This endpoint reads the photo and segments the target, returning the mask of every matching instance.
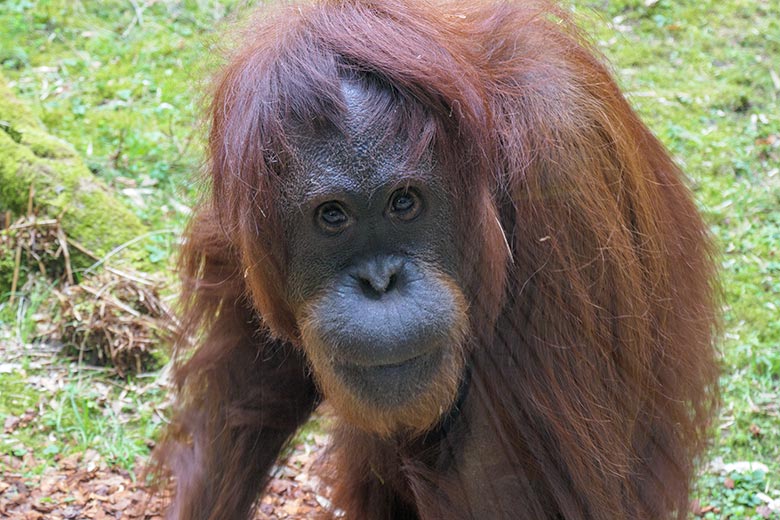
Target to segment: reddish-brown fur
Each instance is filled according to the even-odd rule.
[[[315,407],[320,397],[300,348],[301,330],[283,296],[286,256],[277,201],[288,149],[285,121],[292,112],[339,120],[338,64],[374,73],[416,103],[417,109],[399,113],[397,124],[426,135],[448,170],[461,230],[470,337],[464,344],[468,367],[468,391],[451,426],[420,436],[377,436],[343,422],[334,434],[336,471],[334,503],[352,519],[441,518],[483,518],[652,519],[685,517],[695,460],[701,454],[716,399],[714,268],[707,233],[679,171],[661,144],[637,118],[606,69],[562,10],[542,1],[429,2],[392,0],[332,0],[281,9],[252,22],[243,35],[244,45],[217,78],[210,114],[209,169],[212,191],[188,229],[181,261],[184,289],[183,339],[201,335],[193,351],[178,350],[175,377],[180,402],[175,422],[157,455],[177,476],[177,494],[171,513],[177,519],[238,519],[249,515],[279,450]]]

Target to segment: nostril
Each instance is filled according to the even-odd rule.
[[[360,277],[359,279],[359,283],[362,290],[367,296],[371,296],[375,297],[379,295],[381,291],[376,289],[374,284],[368,278]]]
[[[390,277],[386,286],[384,290],[384,292],[388,292],[392,291],[395,287],[397,283],[397,279],[398,277],[396,273],[393,273]]]

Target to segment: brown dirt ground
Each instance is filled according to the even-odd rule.
[[[28,454],[23,458],[5,456],[0,459],[0,467],[5,468],[0,475],[0,519],[39,520],[109,520],[163,520],[165,507],[170,499],[170,493],[153,494],[128,471],[107,467],[95,451],[86,452],[58,459],[56,467],[47,468],[41,476],[23,476],[22,468],[36,466],[32,455]],[[260,503],[256,518],[269,520],[308,519],[316,516],[330,506],[327,487],[310,471],[324,452],[324,438],[311,443],[296,445],[285,464],[276,468],[274,475]]]

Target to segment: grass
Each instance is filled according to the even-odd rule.
[[[0,9],[0,16],[4,24],[0,61],[4,74],[16,82],[15,90],[23,97],[33,101],[44,124],[57,135],[69,141],[82,153],[93,172],[123,189],[131,180],[151,188],[138,213],[155,227],[181,219],[180,209],[190,203],[189,180],[199,164],[198,147],[191,144],[198,138],[194,108],[199,95],[193,86],[198,84],[205,56],[210,56],[207,39],[214,36],[213,27],[222,21],[232,2],[174,1],[151,2],[137,11],[129,1],[75,2],[59,0],[40,2],[22,0],[4,2]],[[127,201],[138,207],[138,198]]]
[[[777,419],[780,383],[780,212],[780,148],[775,140],[780,139],[780,78],[780,68],[775,58],[780,54],[780,20],[755,2],[730,1],[722,2],[660,2],[651,10],[640,8],[622,11],[618,6],[611,7],[618,21],[610,25],[623,27],[619,34],[601,31],[601,36],[614,38],[601,48],[610,56],[634,105],[690,175],[696,195],[720,248],[725,306],[725,332],[723,344],[725,406],[722,454],[731,458],[753,456],[777,465],[780,454],[780,423]],[[761,436],[744,435],[750,423],[765,427]]]
[[[780,489],[780,119],[780,3],[776,0],[763,2],[742,0],[697,1],[587,0],[574,3],[634,106],[688,172],[697,199],[720,249],[724,306],[722,409],[711,457],[727,462],[758,461],[767,466],[767,472],[726,475],[705,472],[700,481],[700,501],[718,507],[723,518],[745,518],[755,514],[759,493]],[[213,53],[214,27],[247,10],[242,2],[160,0],[138,12],[131,1],[92,2],[7,0],[0,5],[0,67],[19,95],[29,101],[52,132],[74,144],[95,173],[111,183],[152,229],[180,228],[194,199],[193,175],[200,163],[201,136],[195,124],[200,81]],[[101,375],[67,368],[75,382],[59,387],[44,405],[44,431],[24,429],[9,436],[0,435],[0,451],[37,450],[45,460],[47,439],[55,438],[64,451],[95,447],[117,463],[131,466],[135,456],[146,452],[146,443],[158,426],[152,409],[162,396],[137,392],[138,383],[118,390]],[[39,402],[17,373],[0,373],[0,419]],[[29,337],[35,306],[11,309],[0,300],[0,328],[21,340]],[[162,233],[147,245],[150,258],[165,270],[176,237]],[[132,420],[113,409],[113,400],[122,394],[138,412]],[[105,395],[88,391],[99,383],[112,387]],[[27,374],[41,373],[21,357]],[[41,299],[34,290],[26,301]]]
[[[105,179],[154,231],[164,231],[145,239],[149,262],[166,271],[176,244],[176,233],[186,220],[194,195],[193,180],[200,166],[201,135],[196,116],[200,79],[205,76],[215,26],[225,22],[226,16],[242,7],[239,2],[165,1],[138,4],[127,1],[86,2],[13,0],[0,3],[0,68],[18,95],[30,103],[49,130],[73,144],[95,174]],[[87,370],[65,360],[55,360],[56,367],[35,362],[40,352],[11,346],[28,344],[34,333],[50,289],[45,284],[33,283],[25,287],[25,294],[11,306],[6,295],[0,295],[0,350],[6,358],[0,372],[0,421],[34,410],[36,420],[7,434],[0,433],[0,454],[36,454],[25,462],[25,471],[38,473],[56,457],[95,448],[111,463],[132,469],[138,456],[148,455],[150,439],[154,439],[162,421],[154,409],[164,400],[157,385],[115,381],[101,371]],[[57,385],[26,384],[29,378],[41,378],[44,374]]]
[[[116,382],[99,372],[93,372],[74,365],[67,370],[41,371],[39,367],[20,368],[9,374],[1,374],[0,383],[4,396],[0,401],[0,417],[29,415],[30,422],[11,433],[0,435],[0,453],[23,458],[23,470],[29,474],[38,474],[48,467],[55,458],[94,449],[110,464],[132,469],[149,451],[149,441],[154,438],[163,420],[155,410],[162,399],[158,385],[145,386],[138,381]],[[42,380],[46,376],[52,384],[47,385]],[[149,384],[153,378],[146,378]]]
[[[704,475],[700,482],[701,502],[719,506],[718,518],[745,518],[755,514],[756,493],[780,489],[780,249],[780,62],[780,32],[779,3],[735,0],[698,2],[674,2],[662,0],[649,7],[639,2],[590,3],[605,8],[602,19],[593,23],[602,51],[609,57],[623,86],[636,109],[669,148],[691,178],[694,192],[719,247],[724,301],[723,372],[723,407],[711,456],[726,461],[760,461],[768,467],[766,474],[745,476]],[[729,480],[737,483],[733,489],[728,486]]]

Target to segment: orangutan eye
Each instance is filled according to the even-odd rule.
[[[391,196],[388,211],[391,216],[404,220],[412,220],[417,216],[422,208],[422,202],[416,190],[404,188],[395,191]]]
[[[318,207],[316,219],[317,223],[324,231],[331,233],[335,233],[340,231],[349,225],[350,219],[342,205],[337,202],[327,202]]]

